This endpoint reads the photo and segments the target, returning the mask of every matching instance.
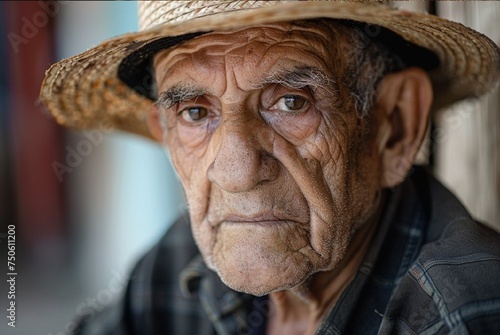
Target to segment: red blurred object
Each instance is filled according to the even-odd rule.
[[[54,60],[54,22],[57,15],[56,9],[59,3],[51,1],[11,1],[4,4],[4,14],[6,21],[8,46],[7,51],[9,91],[9,132],[12,145],[11,151],[17,202],[17,238],[23,246],[21,252],[28,251],[28,256],[43,257],[46,261],[50,261],[47,257],[58,258],[63,250],[66,231],[63,206],[63,184],[59,182],[52,168],[52,162],[61,160],[62,151],[63,131],[47,114],[38,100],[39,90],[45,71]]]

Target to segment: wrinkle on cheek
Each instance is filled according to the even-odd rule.
[[[308,137],[304,143],[298,149],[301,156],[306,157],[314,157],[320,162],[324,170],[326,162],[330,161],[341,162],[342,158],[341,151],[337,149],[342,146],[342,144],[337,136],[333,136],[337,131],[334,129],[320,126],[313,136]]]
[[[196,176],[196,172],[202,173],[200,166],[204,160],[202,159],[207,156],[208,146],[197,146],[193,147],[185,144],[178,140],[178,136],[174,136],[174,138],[169,140],[168,145],[169,150],[175,170],[177,171],[185,189],[189,189],[192,183],[192,181]]]
[[[331,201],[331,197],[324,195],[329,195],[330,191],[322,175],[322,168],[318,161],[312,159],[308,162],[300,156],[295,147],[280,136],[275,136],[273,143],[273,153],[277,159],[281,162],[293,177],[304,195],[309,206],[309,210],[314,212],[323,222],[328,223],[333,222],[333,218],[330,213],[330,209],[335,207]],[[313,224],[311,227],[311,235],[315,235],[314,230],[315,228]]]
[[[308,254],[317,260],[321,266],[327,267],[341,259],[350,238],[350,228],[351,220],[355,214],[350,212],[346,194],[348,188],[344,185],[348,178],[347,169],[338,168],[344,166],[347,158],[342,156],[342,151],[338,149],[339,145],[330,133],[323,133],[310,139],[308,143],[297,148],[280,136],[276,135],[273,142],[273,154],[284,166],[295,181],[307,201],[310,213],[310,244],[315,254]]]
[[[352,120],[351,120],[345,115],[340,115],[336,114],[324,119],[325,120],[318,132],[321,137],[320,139],[316,138],[316,143],[324,143],[323,150],[320,154],[324,157],[329,157],[342,166],[346,164],[350,161],[350,157],[355,155],[350,150],[352,140],[349,140],[354,136],[359,136],[353,130]]]

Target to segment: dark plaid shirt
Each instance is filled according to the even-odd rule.
[[[410,176],[402,185],[391,191],[379,229],[372,245],[357,273],[336,304],[323,319],[316,334],[500,334],[500,235],[473,220],[457,199],[422,168],[415,168]],[[177,222],[160,241],[138,264],[132,274],[125,294],[120,304],[95,316],[91,315],[82,319],[76,333],[84,335],[105,335],[175,334],[180,335],[263,334],[269,309],[266,297],[259,298],[236,292],[226,287],[214,273],[207,269],[200,256],[191,235],[188,218],[184,217]]]

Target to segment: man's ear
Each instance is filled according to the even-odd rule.
[[[423,140],[427,128],[430,108],[433,96],[431,82],[426,72],[418,68],[411,68],[389,75],[384,78],[379,86],[377,103],[375,112],[379,113],[380,121],[379,126],[378,146],[382,164],[381,187],[389,188],[397,185],[403,181],[411,168],[419,148]]]
[[[146,122],[151,134],[156,141],[160,143],[164,142],[163,141],[163,129],[162,127],[160,118],[158,108],[156,104],[152,104],[150,110],[147,114]]]

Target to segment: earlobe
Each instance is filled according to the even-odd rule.
[[[427,128],[430,109],[432,101],[432,86],[427,73],[418,68],[410,68],[403,71],[389,75],[381,82],[378,93],[377,111],[381,118],[379,130],[385,132],[377,137],[383,142],[378,143],[382,164],[381,187],[388,188],[396,186],[403,181],[410,170],[423,139]]]
[[[163,140],[163,127],[162,129],[158,108],[155,104],[152,104],[150,110],[147,114],[147,125],[149,129],[152,136],[156,141],[161,143]]]

